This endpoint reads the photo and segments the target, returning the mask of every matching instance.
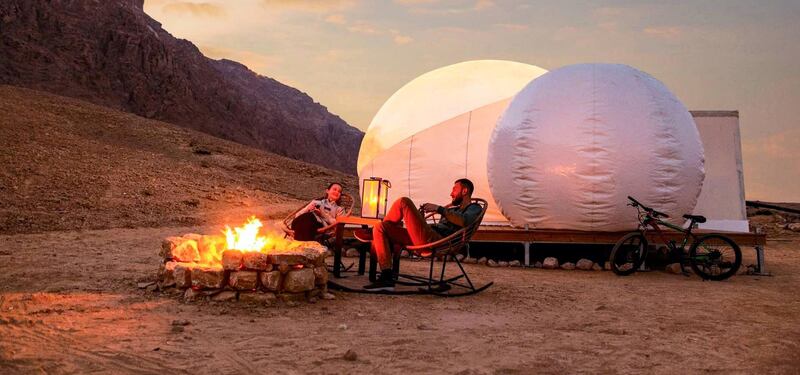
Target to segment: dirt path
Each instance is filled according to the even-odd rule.
[[[0,236],[0,373],[321,373],[456,373],[460,374],[573,373],[798,373],[800,363],[800,239],[768,243],[767,264],[774,277],[737,276],[726,282],[708,282],[659,272],[641,273],[622,279],[609,272],[557,271],[467,265],[469,273],[480,281],[495,280],[495,286],[477,296],[449,299],[421,296],[378,296],[335,293],[338,299],[293,307],[251,307],[228,303],[184,303],[175,297],[136,289],[136,282],[151,279],[159,263],[156,253],[162,237],[200,230],[196,228],[147,228]],[[181,333],[170,323],[177,318],[190,321]],[[349,348],[358,353],[355,362],[342,359]],[[745,264],[753,263],[752,249],[745,249]],[[404,265],[406,270],[422,266],[417,263]]]

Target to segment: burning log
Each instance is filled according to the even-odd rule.
[[[258,280],[258,272],[254,271],[234,271],[230,273],[228,285],[232,288],[238,290],[254,290],[257,288]]]

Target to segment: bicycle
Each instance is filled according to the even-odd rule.
[[[668,248],[672,254],[678,253],[682,270],[687,261],[695,273],[706,280],[724,280],[735,274],[741,265],[742,257],[740,248],[733,240],[721,234],[709,234],[699,237],[692,233],[692,229],[698,224],[706,221],[705,216],[685,214],[682,217],[690,221],[688,228],[683,228],[660,219],[670,216],[642,204],[632,197],[628,195],[629,205],[637,209],[639,225],[637,231],[626,234],[614,246],[610,255],[611,268],[615,274],[622,276],[630,275],[640,268],[646,255],[648,246],[647,233],[650,227],[655,231]],[[666,241],[659,224],[683,234],[683,239],[679,246],[674,240]],[[685,248],[691,238],[691,242],[688,252],[688,258],[685,254]]]

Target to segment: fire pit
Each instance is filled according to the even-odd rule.
[[[267,303],[277,300],[286,302],[316,299],[327,292],[327,270],[325,266],[326,247],[314,241],[303,242],[286,239],[277,231],[260,232],[264,225],[256,218],[252,216],[243,226],[234,228],[227,227],[221,235],[186,234],[180,237],[169,237],[164,240],[159,254],[163,259],[158,271],[158,286],[163,289],[174,287],[185,291],[184,296],[188,301],[202,296],[228,300],[233,299]]]

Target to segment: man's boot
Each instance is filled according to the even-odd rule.
[[[364,289],[370,291],[395,291],[395,283],[391,269],[380,270],[382,271],[378,279],[373,283],[364,286]]]

